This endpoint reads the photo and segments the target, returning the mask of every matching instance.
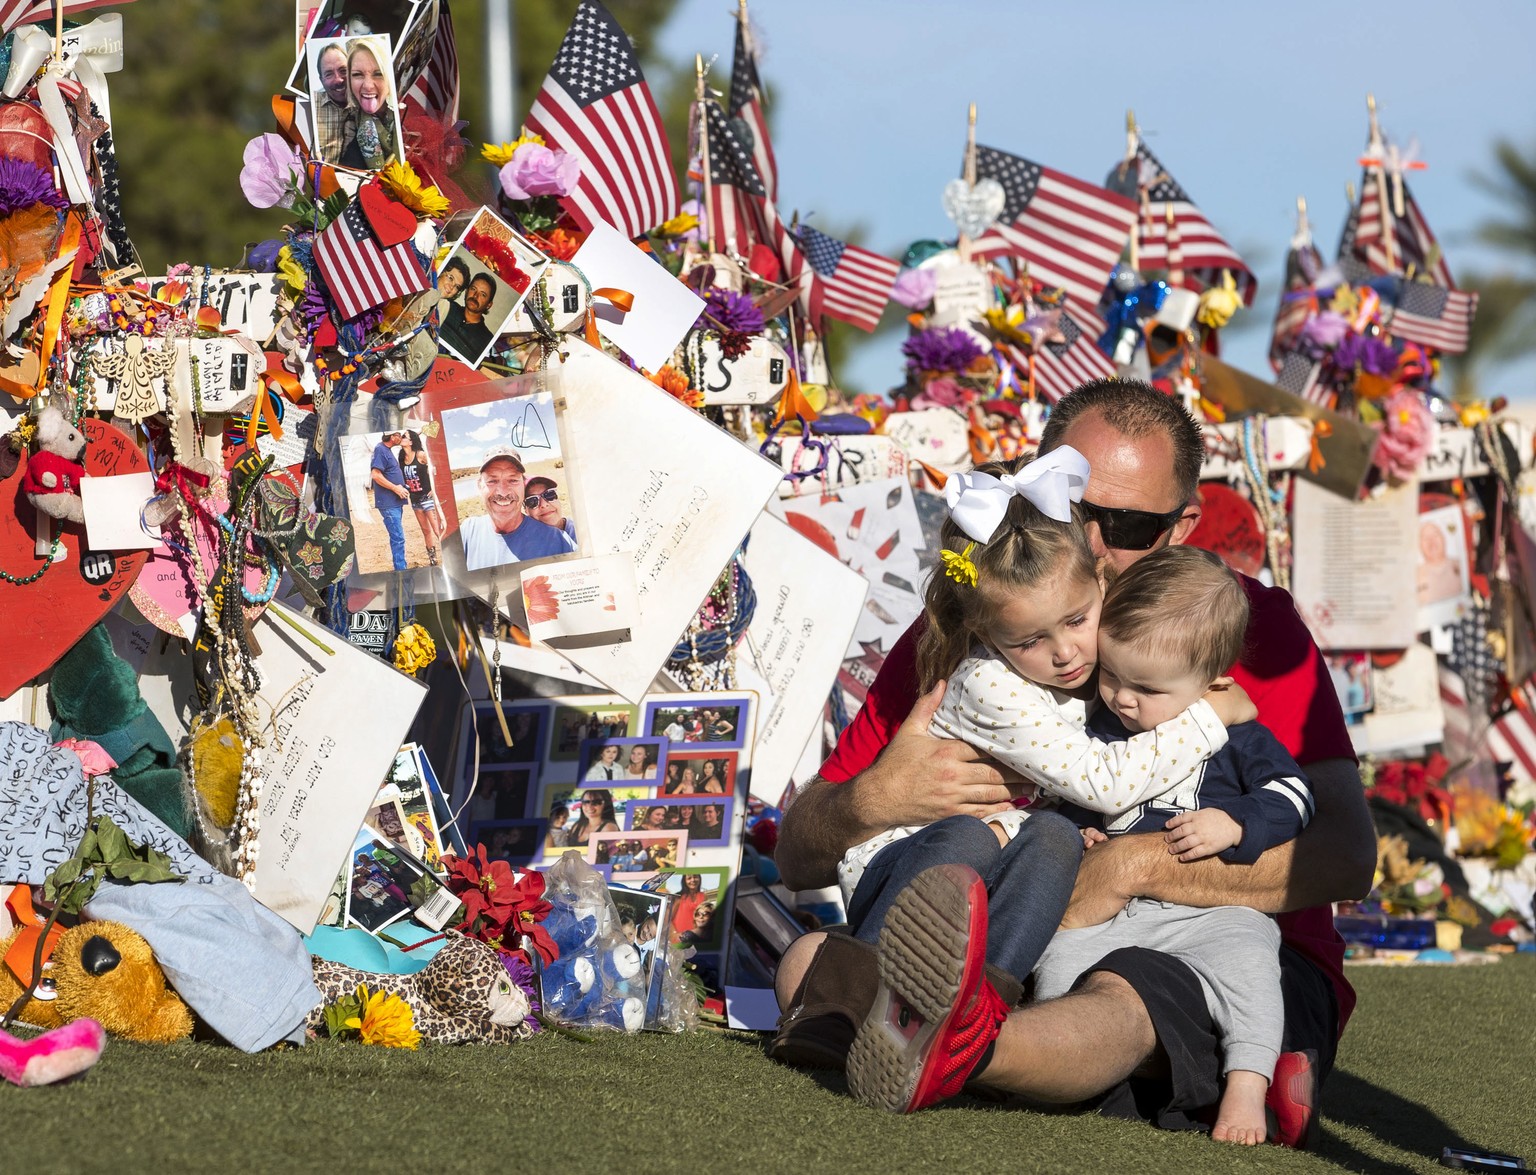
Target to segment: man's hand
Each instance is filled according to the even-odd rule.
[[[1178,813],[1166,823],[1164,838],[1169,852],[1182,862],[1190,862],[1214,856],[1240,843],[1243,835],[1243,827],[1227,813],[1217,808],[1204,808],[1195,811]]]
[[[932,736],[927,729],[945,694],[942,682],[918,701],[873,765],[847,783],[835,784],[817,778],[805,787],[785,811],[775,857],[786,885],[793,889],[819,888],[836,883],[836,864],[849,848],[889,828],[905,825],[925,825],[960,813],[980,818],[1006,809],[1023,787],[1022,781],[1009,782],[995,764],[966,743]]]
[[[860,802],[879,821],[877,831],[902,825],[926,825],[960,813],[980,818],[1008,809],[1019,788],[1007,785],[1001,771],[983,753],[961,741],[933,736],[928,729],[943,699],[946,685],[941,682],[919,699],[876,762],[853,781],[864,794]]]
[[[408,499],[409,493],[405,488],[398,486],[394,487],[397,496],[403,500]]]
[[[1107,839],[1082,857],[1071,900],[1060,925],[1060,929],[1072,929],[1100,924],[1109,921],[1136,895],[1135,886],[1140,867],[1139,856],[1143,845],[1152,843],[1153,838],[1140,836],[1121,836]]]
[[[1229,727],[1258,719],[1258,711],[1247,692],[1231,678],[1223,677],[1216,680],[1204,695],[1204,699],[1212,706],[1223,725]]]

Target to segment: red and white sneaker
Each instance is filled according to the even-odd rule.
[[[1317,1058],[1314,1050],[1283,1052],[1278,1059],[1266,1099],[1266,1108],[1273,1116],[1273,1128],[1269,1134],[1269,1141],[1280,1145],[1303,1150],[1309,1149],[1315,1144],[1319,1130],[1316,1104],[1318,1091]]]
[[[897,898],[885,920],[879,939],[880,989],[848,1053],[847,1074],[850,1092],[864,1104],[901,1113],[910,1112],[957,1095],[997,1036],[1009,1008],[986,978],[987,892],[979,876],[967,866],[948,864],[926,869]]]

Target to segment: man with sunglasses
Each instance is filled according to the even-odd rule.
[[[1287,1042],[1269,1094],[1280,1142],[1302,1145],[1315,1125],[1315,1095],[1355,999],[1342,970],[1343,946],[1333,929],[1329,902],[1362,896],[1371,885],[1375,861],[1374,835],[1346,728],[1320,652],[1298,617],[1287,592],[1244,579],[1252,610],[1245,655],[1232,672],[1259,709],[1260,719],[1308,772],[1316,798],[1316,816],[1301,837],[1268,851],[1253,865],[1176,861],[1158,837],[1122,837],[1095,847],[1083,860],[1064,928],[1104,923],[1135,897],[1206,906],[1237,904],[1280,915]],[[970,1075],[982,1085],[1050,1104],[1091,1103],[1108,1115],[1150,1120],[1165,1128],[1193,1128],[1219,1097],[1218,1044],[1198,981],[1186,965],[1157,951],[1118,951],[1084,974],[1071,995],[1013,1010]],[[984,816],[1010,806],[1013,781],[966,743],[928,735],[945,684],[918,698],[914,625],[889,653],[862,709],[827,762],[786,811],[775,856],[786,885],[803,890],[833,885],[837,860],[849,846],[896,824],[928,824],[956,814]],[[1118,571],[1160,546],[1186,542],[1201,516],[1197,489],[1203,446],[1200,428],[1176,400],[1138,381],[1099,381],[1080,387],[1055,406],[1042,439],[1042,452],[1068,444],[1086,456],[1091,469],[1083,503],[1092,550]],[[879,990],[874,951],[848,934],[802,938],[780,964],[778,993],[785,1016],[769,1052],[788,1063],[840,1067],[855,1030]],[[989,908],[989,934],[1006,934],[1008,910]]]
[[[519,454],[512,448],[503,446],[489,450],[482,463],[479,482],[485,513],[462,521],[460,528],[467,569],[475,570],[572,552],[576,545],[563,530],[543,523],[525,513],[526,470]]]

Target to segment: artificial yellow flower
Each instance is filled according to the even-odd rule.
[[[437,655],[435,645],[426,629],[418,624],[410,624],[401,630],[393,648],[393,658],[396,669],[413,677],[422,669],[431,664]]]
[[[287,286],[295,295],[301,294],[309,282],[304,268],[294,259],[289,246],[285,245],[279,251],[277,259],[277,270]]]
[[[1033,345],[1032,335],[1024,329],[1025,315],[1023,305],[1013,304],[1006,307],[990,307],[985,310],[984,317],[990,329],[998,340],[1022,347],[1029,347]]]
[[[1201,294],[1197,314],[1198,321],[1214,330],[1224,327],[1242,306],[1242,300],[1230,270],[1223,269],[1221,284],[1208,289]]]
[[[700,222],[698,216],[689,212],[682,212],[663,223],[656,231],[658,235],[664,238],[676,238],[698,227]]]
[[[441,194],[436,186],[424,186],[409,163],[393,160],[379,174],[380,185],[391,195],[419,216],[438,218],[446,216],[451,209],[450,202]]]
[[[962,553],[946,549],[939,551],[944,567],[946,576],[965,586],[975,587],[978,582],[978,569],[970,557],[977,544],[972,540]]]
[[[529,143],[546,145],[544,139],[536,134],[530,134],[524,130],[520,137],[512,142],[498,145],[482,144],[482,158],[499,168],[509,162],[519,147]]]
[[[1352,317],[1359,305],[1359,294],[1346,283],[1337,287],[1329,306],[1330,311],[1347,318]]]
[[[396,995],[379,992],[369,993],[366,985],[359,985],[357,997],[364,1002],[361,1017],[351,1017],[345,1021],[346,1026],[359,1031],[362,1043],[394,1048],[417,1049],[422,1036],[414,1027],[414,1015],[410,1005]]]

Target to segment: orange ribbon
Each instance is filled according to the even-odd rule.
[[[5,967],[13,973],[24,988],[31,988],[35,979],[32,967],[37,942],[45,920],[38,915],[32,905],[30,887],[18,884],[11,892],[5,903],[20,926],[17,936],[6,952],[3,960]],[[64,929],[56,925],[49,930],[45,940],[43,960],[49,959],[58,940],[64,933]]]
[[[308,156],[303,137],[296,127],[296,107],[294,98],[274,95],[272,99],[272,110],[278,131],[284,138]],[[318,161],[311,161],[306,168],[306,173],[314,176],[318,185],[320,199],[327,198],[339,189],[333,168]]]
[[[791,368],[787,385],[780,398],[778,409],[773,424],[775,428],[787,421],[799,418],[806,422],[813,422],[819,418],[819,414],[804,394],[797,373]]]
[[[591,290],[592,299],[602,298],[626,314],[632,310],[635,296],[630,292],[622,289],[610,287],[600,287]],[[589,303],[585,323],[585,338],[588,344],[596,348],[601,349],[601,341],[596,328],[596,317],[594,307]]]
[[[268,433],[274,440],[281,440],[283,435],[280,423],[276,416],[269,396],[267,379],[263,378],[258,383],[255,402],[246,422],[246,444],[254,449],[260,422],[265,422]]]
[[[1323,420],[1319,420],[1314,423],[1310,444],[1310,454],[1308,464],[1309,472],[1316,476],[1326,465],[1320,446],[1319,441],[1331,437],[1333,431],[1330,422]]]
[[[298,377],[282,366],[281,357],[274,357],[274,353],[268,352],[266,356],[266,366],[263,376],[264,381],[277,384],[279,389],[288,400],[296,405],[301,402],[306,393]]]

